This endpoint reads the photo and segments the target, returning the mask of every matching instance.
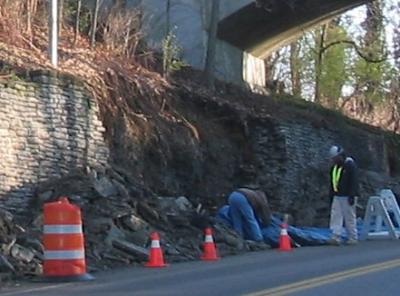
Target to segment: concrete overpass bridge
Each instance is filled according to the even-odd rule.
[[[272,52],[288,43],[313,27],[321,24],[351,9],[364,4],[372,0],[220,0],[220,7],[218,15],[218,22],[215,72],[217,76],[223,80],[241,84],[246,83],[252,86],[265,86],[264,58]],[[127,0],[131,6],[141,8],[145,17],[145,30],[149,43],[156,47],[160,47],[162,40],[170,29],[174,29],[179,43],[183,50],[183,59],[197,69],[204,68],[210,29],[212,0]]]
[[[369,2],[366,0],[263,0],[257,0],[237,10],[219,21],[218,37],[238,48],[260,58],[264,58],[276,50],[287,44],[292,40],[298,37],[308,30],[317,25],[319,25],[348,10]]]

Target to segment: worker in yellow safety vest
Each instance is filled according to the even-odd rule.
[[[330,172],[330,197],[332,201],[330,217],[330,228],[332,231],[332,236],[329,243],[335,245],[340,245],[342,241],[341,238],[342,237],[343,223],[344,222],[347,233],[347,244],[352,245],[357,244],[358,238],[356,224],[356,215],[355,208],[358,191],[358,184],[357,167],[353,158],[349,157],[346,157],[344,149],[342,147],[335,145],[330,148],[329,152],[329,156],[333,163]]]

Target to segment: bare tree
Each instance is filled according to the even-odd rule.
[[[33,15],[32,8],[32,0],[27,0],[27,4],[26,2],[27,8],[27,23],[26,30],[29,35],[31,35],[32,31],[32,13]]]
[[[317,47],[316,48],[315,69],[315,83],[314,102],[316,103],[320,103],[321,99],[321,91],[320,86],[322,70],[323,58],[323,50],[325,42],[327,29],[327,25],[323,25],[320,30],[317,30],[318,34],[316,34],[316,43]]]
[[[34,16],[36,13],[38,4],[38,0],[26,0],[26,16],[27,18],[26,31],[30,36],[32,32],[32,24]],[[32,38],[32,36],[29,37]]]
[[[76,45],[78,36],[79,35],[80,17],[82,4],[82,0],[76,0],[77,2],[77,9],[76,13],[75,24],[74,45]]]
[[[394,52],[394,60],[398,71],[400,71],[400,24],[397,24],[394,28],[393,40]],[[397,13],[398,15],[400,12],[400,0],[397,4],[397,7],[394,7],[394,9]]]
[[[102,35],[103,41],[107,48],[116,53],[122,54],[128,57],[134,57],[135,55],[142,37],[141,26],[142,21],[141,18],[142,16],[139,10],[129,9],[126,7],[125,3],[117,2],[110,10],[108,14],[104,19],[99,29],[100,32],[102,28]]]
[[[58,32],[59,36],[61,36],[61,32],[63,28],[63,23],[64,17],[63,19],[64,7],[64,0],[57,0],[59,1],[58,6]]]
[[[299,62],[300,42],[296,41],[290,44],[290,71],[292,90],[292,94],[295,96],[300,97],[301,95],[301,79],[300,68],[301,66]]]
[[[91,47],[94,48],[96,40],[96,35],[98,19],[99,4],[99,0],[95,0],[95,4],[93,12],[92,24],[91,33]]]
[[[169,35],[171,30],[170,17],[170,11],[171,5],[170,0],[167,0],[166,3],[166,28],[165,37]]]

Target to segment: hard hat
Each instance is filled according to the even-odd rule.
[[[333,158],[343,153],[344,153],[344,152],[343,148],[337,145],[335,145],[331,147],[329,151],[329,157],[332,158]]]

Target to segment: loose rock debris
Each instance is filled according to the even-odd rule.
[[[56,201],[63,196],[67,196],[71,202],[79,206],[82,211],[86,255],[88,271],[92,272],[114,268],[125,265],[141,265],[149,259],[150,235],[153,231],[159,231],[161,238],[161,243],[166,259],[169,263],[200,259],[204,238],[204,229],[210,225],[214,230],[214,238],[221,256],[236,254],[247,251],[266,249],[270,247],[263,243],[255,243],[244,241],[230,228],[214,219],[210,213],[203,209],[201,204],[194,204],[184,196],[174,197],[157,196],[144,188],[129,181],[129,176],[125,176],[113,168],[101,174],[86,173],[80,172],[61,179],[51,180],[38,186],[36,196],[24,217],[15,217],[5,209],[0,209],[0,277],[3,281],[42,276],[42,271],[44,247],[42,243],[43,203]]]

